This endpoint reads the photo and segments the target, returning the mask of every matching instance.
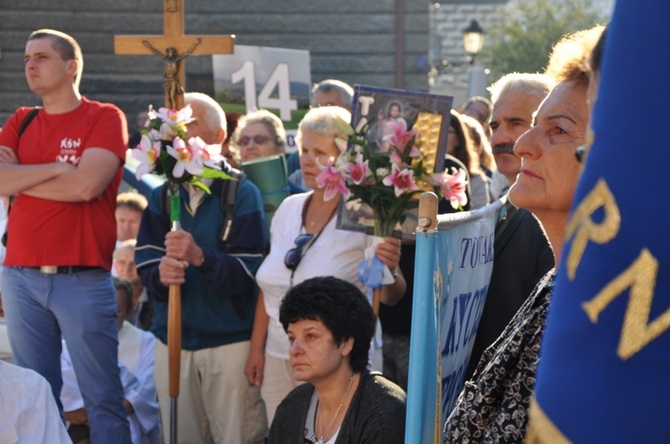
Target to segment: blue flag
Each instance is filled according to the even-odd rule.
[[[405,443],[442,443],[442,430],[444,423],[464,385],[464,378],[483,308],[493,266],[493,246],[496,218],[503,202],[499,200],[476,211],[447,214],[438,216],[438,232],[417,233],[413,308],[407,398]]]
[[[666,48],[670,38],[670,3],[666,0],[618,0],[607,32],[599,91],[592,120],[594,139],[575,197],[541,351],[529,435],[542,442],[663,443],[670,442],[670,326],[670,210],[665,200],[668,190],[667,168],[670,163],[670,151],[665,140],[670,91],[667,86],[670,61]]]

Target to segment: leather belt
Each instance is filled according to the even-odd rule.
[[[32,267],[28,267],[38,269],[41,273],[49,275],[62,274],[71,274],[80,272],[96,270],[102,268],[97,266],[56,266],[48,265],[50,266]]]

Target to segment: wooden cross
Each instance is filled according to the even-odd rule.
[[[163,60],[164,68],[165,106],[174,109],[181,109],[183,105],[183,97],[185,81],[184,59],[190,55],[233,54],[235,36],[211,35],[196,36],[192,35],[184,35],[184,21],[183,0],[164,0],[164,35],[150,35],[144,36],[138,35],[114,36],[114,48],[115,54],[124,55],[141,55],[150,54],[157,55]]]

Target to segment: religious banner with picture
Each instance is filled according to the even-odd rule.
[[[341,229],[364,232],[383,236],[401,232],[410,236],[416,227],[416,210],[420,193],[424,191],[433,191],[444,183],[445,178],[440,174],[444,169],[452,97],[419,92],[360,85],[355,85],[351,125],[354,130],[347,146],[348,163],[359,163],[368,169],[361,179],[348,174],[347,188],[351,191],[347,199],[343,199],[338,210],[337,227]],[[451,198],[451,193],[446,189],[445,197]]]
[[[435,191],[455,208],[461,209],[467,203],[466,190],[467,185],[466,172],[461,170],[443,171],[452,98],[416,92],[386,89],[356,85],[351,123],[341,121],[342,130],[349,136],[347,140],[335,140],[342,152],[337,159],[331,157],[325,165],[319,165],[321,172],[316,181],[318,186],[325,189],[325,200],[341,195],[336,228],[370,233],[380,238],[400,235],[401,226],[406,221],[414,226],[406,231],[413,233],[417,218],[410,215],[418,208],[419,196],[424,191]],[[378,313],[381,285],[390,279],[389,272],[375,255],[369,255],[359,267],[359,280],[373,291],[373,309]]]

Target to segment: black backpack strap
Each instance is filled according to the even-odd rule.
[[[239,170],[231,168],[228,174],[236,180],[223,180],[221,186],[219,193],[220,201],[220,208],[223,218],[223,225],[220,234],[220,238],[226,246],[231,231],[234,218],[234,207],[237,193],[242,183],[246,178],[245,174]],[[170,198],[167,186],[163,186],[160,191],[159,204],[160,212],[169,219],[171,211]]]
[[[35,106],[26,116],[22,122],[18,130],[18,137],[20,138],[25,131],[27,127],[36,116],[42,107],[40,106]],[[15,196],[11,195],[13,196],[9,196],[8,205],[6,211],[6,215],[8,218]],[[6,229],[2,236],[0,241],[4,247],[7,243],[7,231]]]
[[[223,224],[220,236],[224,244],[224,249],[228,250],[228,239],[230,235],[234,219],[234,209],[237,193],[246,177],[246,175],[241,171],[231,167],[227,173],[236,180],[223,180],[220,192],[220,208],[223,218]],[[240,319],[245,320],[250,316],[246,313],[241,295],[231,295],[231,303],[236,313]]]
[[[220,195],[220,207],[223,218],[223,226],[220,237],[224,244],[227,244],[230,234],[234,218],[234,207],[237,193],[242,183],[246,179],[246,175],[241,171],[231,167],[228,173],[230,175],[237,180],[223,180]]]
[[[38,106],[36,106],[30,111],[24,119],[18,130],[18,137],[21,137],[27,127],[36,116],[39,111],[42,107]]]

